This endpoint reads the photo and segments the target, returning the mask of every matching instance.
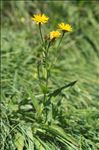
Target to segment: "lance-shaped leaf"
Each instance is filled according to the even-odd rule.
[[[32,103],[35,109],[38,116],[40,116],[42,112],[43,108],[43,105],[40,105],[38,101],[33,94],[31,90],[27,90],[28,93],[30,98],[31,98]]]
[[[61,91],[65,89],[74,85],[77,81],[78,80],[71,82],[55,90],[51,93],[49,95],[50,99],[52,96],[55,97],[59,94],[62,92]]]

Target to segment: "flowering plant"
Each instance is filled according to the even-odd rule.
[[[38,26],[41,40],[41,45],[42,49],[41,56],[42,60],[39,62],[38,63],[37,68],[39,84],[43,93],[43,98],[44,96],[43,103],[43,107],[39,113],[38,113],[40,117],[40,113],[44,112],[45,109],[46,117],[45,122],[48,122],[47,117],[48,114],[47,109],[47,104],[51,105],[51,98],[56,96],[64,89],[75,84],[76,82],[77,81],[71,82],[70,83],[63,86],[55,90],[53,90],[50,94],[49,89],[49,80],[51,72],[52,63],[50,62],[49,61],[49,56],[50,58],[49,51],[50,47],[55,43],[55,41],[59,39],[59,42],[57,48],[58,49],[66,32],[71,32],[72,30],[72,29],[71,25],[63,23],[63,22],[59,24],[58,25],[58,29],[50,32],[51,33],[49,33],[47,38],[44,38],[44,35],[42,33],[42,25],[48,22],[49,18],[44,14],[37,14],[33,16],[32,19]]]

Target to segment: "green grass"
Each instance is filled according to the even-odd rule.
[[[1,73],[2,71],[1,80],[2,89],[1,96],[1,147],[2,150],[99,150],[99,43],[99,3],[95,1],[89,3],[81,1],[70,2],[68,1],[57,1],[37,2],[39,1],[32,2],[30,1],[26,3],[24,1],[16,2],[11,1],[6,3],[2,1],[2,5],[1,9],[2,13],[2,21],[1,48],[2,52]],[[51,77],[49,83],[49,92],[61,87],[73,81],[77,80],[77,82],[74,86],[64,90],[57,96],[52,98],[50,102],[46,106],[45,110],[42,113],[43,107],[43,99],[42,92],[39,86],[39,82],[37,78],[37,70],[36,68],[38,57],[41,52],[41,48],[39,42],[40,39],[38,29],[36,25],[31,22],[31,15],[39,11],[41,10],[50,17],[50,21],[48,25],[44,25],[44,28],[47,33],[57,27],[57,23],[63,21],[69,22],[73,27],[73,31],[71,34],[67,34],[61,44],[57,54],[54,46],[50,50],[50,61],[54,62],[54,66],[52,69]],[[25,22],[21,22],[21,17],[25,17]],[[58,60],[54,61],[57,56]],[[45,111],[47,111],[47,117]]]

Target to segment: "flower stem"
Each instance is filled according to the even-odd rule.
[[[58,49],[61,43],[64,36],[64,32],[63,32],[58,45],[57,48]]]
[[[45,65],[46,73],[45,86],[46,90],[44,94],[44,102],[46,102],[47,98],[48,87],[49,73],[50,72],[48,68],[48,62],[47,64],[48,60],[48,55],[51,42],[50,40],[47,47],[46,46],[45,55]]]
[[[52,64],[52,68],[53,66],[53,65],[57,60],[60,55],[58,52],[59,47],[61,43],[64,36],[65,32],[63,32],[59,42],[57,47],[56,50],[57,55],[58,54],[55,59],[53,63]]]
[[[41,28],[41,24],[39,22],[39,27],[40,35],[43,46],[44,46],[44,42],[42,32]]]

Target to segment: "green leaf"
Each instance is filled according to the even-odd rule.
[[[15,143],[17,150],[23,150],[24,144],[24,138],[22,134],[18,132],[17,133],[15,136]]]
[[[29,127],[28,126],[26,133],[27,131],[27,136],[29,137],[28,140],[28,145],[29,143],[28,150],[34,150],[34,145],[33,136],[32,129]]]
[[[37,150],[46,150],[39,140],[40,139],[38,139],[34,137],[33,136],[34,140],[34,143],[36,147]]]
[[[77,81],[78,80],[71,82],[70,83],[63,86],[55,90],[51,93],[49,95],[51,99],[52,96],[55,97],[61,93],[61,91],[65,89],[66,88],[73,86]]]
[[[43,108],[43,105],[40,105],[38,101],[33,94],[32,91],[28,90],[29,97],[30,97],[33,105],[36,111],[38,116],[40,116],[42,112]]]
[[[57,139],[64,144],[65,142],[65,144],[70,146],[76,150],[78,150],[79,146],[75,140],[74,141],[73,137],[69,136],[71,135],[66,134],[64,130],[60,127],[56,125],[53,125],[49,126],[43,126],[43,129],[47,130],[49,132],[55,136],[56,136]]]
[[[45,150],[49,150],[53,150],[51,149],[50,148],[47,143],[42,140],[39,138],[37,138],[42,145],[43,145]]]

